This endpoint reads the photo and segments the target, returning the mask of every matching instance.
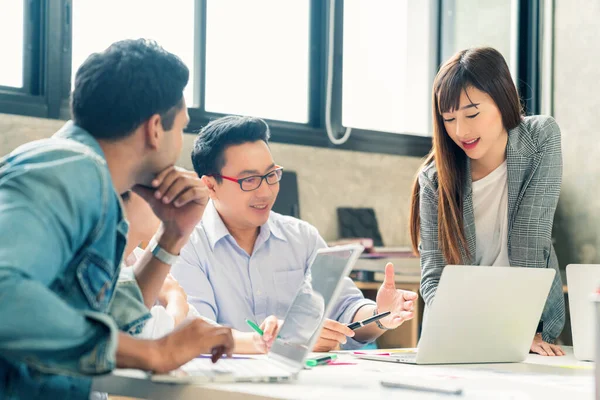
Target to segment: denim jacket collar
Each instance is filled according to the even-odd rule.
[[[69,139],[82,144],[89,148],[101,158],[106,165],[106,160],[105,155],[97,140],[88,132],[74,123],[72,120],[68,120],[62,128],[53,135],[53,138],[64,139]],[[118,200],[119,207],[118,212],[118,216],[117,231],[122,235],[126,237],[128,232],[129,226],[124,211],[120,195],[116,190],[113,184],[113,189]]]
[[[69,139],[76,141],[85,145],[91,149],[105,160],[105,155],[97,140],[93,137],[85,130],[74,123],[74,122],[70,120],[58,131],[53,135],[54,138],[58,138]]]

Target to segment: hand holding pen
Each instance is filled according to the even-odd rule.
[[[390,310],[385,312],[381,313],[368,318],[361,321],[358,321],[348,324],[347,327],[352,330],[355,330],[366,325],[377,321],[391,314]]]
[[[379,320],[391,314],[391,312],[387,311],[360,321],[356,321],[347,325],[338,322],[330,319],[326,319],[318,341],[314,346],[313,351],[318,352],[324,352],[339,349],[341,344],[346,343],[348,337],[354,337],[354,330]],[[268,352],[276,337],[280,327],[280,321],[274,316],[268,316],[260,326],[248,318],[246,322],[257,334],[254,340],[255,346],[258,350],[264,353]]]
[[[254,340],[255,347],[261,352],[264,353],[268,352],[274,341],[281,325],[282,321],[278,320],[276,316],[271,315],[262,322],[260,326],[250,319],[246,319],[246,323],[255,331],[257,335],[255,335]]]

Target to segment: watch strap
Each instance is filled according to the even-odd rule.
[[[391,330],[395,328],[388,328],[382,325],[380,321],[381,320],[376,320],[375,322],[378,328],[382,329],[383,330]],[[375,308],[373,313],[373,317],[374,316],[378,314],[379,314],[377,308]]]
[[[157,243],[151,244],[151,252],[154,257],[163,263],[169,265],[173,265],[178,260],[179,256],[168,252],[164,249]]]

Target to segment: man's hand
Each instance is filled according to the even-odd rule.
[[[261,353],[267,353],[270,349],[277,336],[283,322],[282,320],[278,320],[276,316],[272,315],[264,320],[259,327],[264,331],[262,336],[255,332],[252,333],[253,341],[257,351]]]
[[[347,337],[354,337],[355,332],[347,327],[347,326],[331,319],[326,319],[318,340],[313,349],[314,352],[327,352],[333,350],[339,350],[341,345],[347,343]]]
[[[395,282],[395,278],[393,264],[388,263],[385,268],[385,278],[383,283],[378,291],[376,299],[378,313],[391,311],[390,315],[380,320],[380,323],[387,328],[394,329],[401,325],[405,321],[414,318],[414,303],[419,296],[413,292],[396,289]]]
[[[551,344],[543,341],[541,334],[537,333],[534,337],[530,350],[530,352],[538,354],[544,356],[564,356],[565,354],[561,347],[557,345]]]
[[[152,370],[158,373],[165,373],[177,368],[201,354],[211,354],[213,364],[226,353],[230,357],[233,351],[234,343],[230,327],[215,326],[206,322],[201,319],[194,319],[180,328],[160,339],[156,340],[155,353],[158,355],[154,364]]]
[[[160,290],[158,297],[159,302],[174,319],[175,326],[178,326],[187,317],[189,310],[189,305],[187,301],[187,295],[183,289],[171,274],[168,274]]]
[[[211,324],[201,319],[195,319],[158,340],[144,340],[133,337],[120,331],[117,352],[117,367],[141,369],[158,373],[166,373],[180,367],[201,354],[211,354],[214,364],[223,354],[232,355],[234,343],[231,330],[232,329]]]
[[[134,186],[133,190],[147,201],[156,215],[162,222],[157,239],[162,248],[173,254],[178,254],[181,248],[187,241],[189,236],[201,218],[209,199],[208,190],[196,173],[177,167],[169,167],[156,176],[152,183],[152,189],[138,185]]]

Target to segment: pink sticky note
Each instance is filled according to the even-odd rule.
[[[327,365],[335,365],[339,366],[344,365],[357,365],[357,363],[353,362],[346,362],[331,360],[330,359],[327,363]]]
[[[367,355],[386,356],[390,356],[391,354],[392,353],[386,352],[377,352],[379,353],[366,352],[356,351],[352,353],[358,355]]]

